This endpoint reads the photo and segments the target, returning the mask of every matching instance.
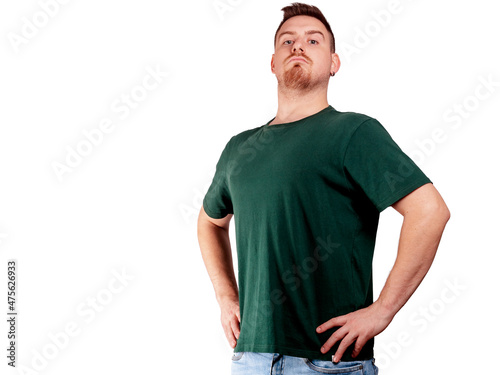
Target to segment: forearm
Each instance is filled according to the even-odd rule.
[[[400,235],[397,258],[393,267],[376,303],[391,320],[395,315],[408,300],[417,288],[430,268],[436,253],[444,228],[449,217],[449,213],[446,207],[443,207],[431,212],[418,212],[405,215]]]
[[[217,226],[208,222],[198,223],[198,239],[204,263],[213,285],[217,300],[219,305],[224,298],[238,298],[238,289],[235,277],[228,230]]]

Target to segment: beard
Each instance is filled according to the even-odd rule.
[[[306,68],[299,63],[297,63],[283,73],[282,85],[286,88],[291,90],[295,90],[306,91],[312,88],[312,80],[311,73],[305,69]]]
[[[307,56],[302,56],[309,64],[296,63],[290,68],[282,73],[278,79],[278,87],[283,90],[288,91],[295,91],[303,94],[314,90],[323,86],[327,87],[330,77],[329,75],[324,77],[321,76],[315,77],[311,74],[312,68],[312,62]]]

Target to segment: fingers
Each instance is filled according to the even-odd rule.
[[[349,333],[344,337],[339,346],[333,358],[334,363],[335,362],[339,362],[341,359],[346,349],[356,340],[356,336],[353,334]]]
[[[329,320],[317,327],[316,331],[319,333],[319,332],[323,332],[331,328],[338,326],[344,325],[347,321],[347,317],[344,315],[345,316],[340,316],[333,318]]]
[[[328,352],[333,346],[337,341],[341,340],[348,334],[348,330],[344,327],[340,327],[335,333],[333,333],[330,337],[324,344],[321,348],[321,352],[324,353]]]
[[[335,317],[325,322],[316,328],[317,333],[324,332],[333,327],[338,326],[340,327],[331,335],[320,350],[324,353],[328,352],[338,341],[339,343],[333,359],[334,363],[340,361],[348,347],[355,343],[351,356],[354,357],[358,356],[362,349],[369,340],[384,330],[390,322],[384,316],[380,314],[374,304],[366,308],[360,309],[342,316]]]
[[[221,317],[222,324],[225,335],[231,347],[234,348],[236,345],[240,333],[239,320],[236,314],[231,316],[232,317],[225,321],[224,317]]]
[[[224,332],[229,343],[232,348],[234,348],[236,345],[236,340],[237,340],[233,331],[232,326],[230,322],[225,323],[227,324],[223,324],[223,326]]]
[[[364,346],[368,340],[368,338],[361,338],[361,336],[360,336],[356,339],[356,343],[353,351],[351,355],[353,358],[357,356],[361,351]]]
[[[240,338],[239,337],[240,331],[239,321],[235,318],[232,318],[230,323],[231,325],[232,331],[236,339]]]
[[[323,346],[321,350],[324,353],[331,349],[331,348],[338,340],[342,340],[339,345],[333,359],[334,362],[339,362],[344,354],[347,348],[355,342],[355,346],[351,355],[353,358],[357,356],[367,341],[367,338],[363,338],[352,332],[348,332],[347,330],[341,332],[337,334],[338,331],[331,336]]]
[[[231,321],[231,325],[233,330],[234,336],[235,334],[236,339],[238,339],[240,334],[240,322],[241,322],[239,306],[238,306],[236,311],[235,314],[236,318],[237,316],[237,321],[236,319],[232,319]]]

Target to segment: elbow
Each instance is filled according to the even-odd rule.
[[[451,214],[447,206],[443,202],[442,214],[445,223],[447,223],[448,222],[451,216]]]
[[[424,226],[443,229],[451,217],[451,213],[443,199],[437,190],[430,183],[426,187],[424,186],[395,204],[395,208],[403,215],[405,219],[414,221]]]
[[[441,207],[440,207],[436,210],[435,217],[435,221],[441,224],[443,230],[449,220],[451,216],[450,212],[447,206],[445,204]]]
[[[449,209],[443,200],[440,200],[436,202],[430,202],[423,207],[423,213],[426,217],[434,222],[440,222],[444,227],[449,220],[451,216],[450,210]]]

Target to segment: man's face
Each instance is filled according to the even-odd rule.
[[[330,48],[330,37],[324,25],[314,17],[306,16],[295,16],[286,21],[278,32],[275,48],[275,52],[272,57],[271,64],[272,71],[277,77],[278,85],[288,89],[307,91],[319,86],[327,86],[332,72],[336,72],[341,64],[336,53],[332,54]]]

